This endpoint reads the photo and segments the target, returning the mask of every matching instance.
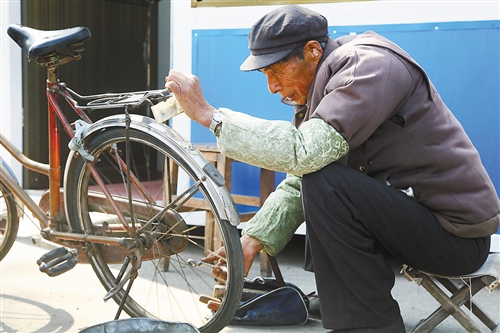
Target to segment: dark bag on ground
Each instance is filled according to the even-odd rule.
[[[309,301],[306,295],[296,286],[290,283],[286,283],[282,287],[275,279],[269,278],[264,278],[264,284],[245,282],[244,287],[243,299],[230,324],[243,325],[266,326],[301,325],[306,323],[308,319],[308,307]]]

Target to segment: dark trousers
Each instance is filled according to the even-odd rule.
[[[394,273],[388,261],[390,256],[416,269],[442,275],[463,275],[477,270],[486,260],[490,246],[490,238],[470,239],[456,237],[443,229],[434,214],[411,197],[355,170],[333,162],[321,170],[303,177],[302,196],[311,249],[323,323],[326,328],[351,332],[405,332],[398,304],[390,295],[395,281]]]

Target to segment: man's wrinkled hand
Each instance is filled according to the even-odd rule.
[[[242,246],[243,257],[244,263],[244,276],[247,276],[252,265],[255,257],[263,248],[262,243],[257,239],[253,237],[247,235],[243,235],[240,239]],[[205,256],[207,257],[200,259],[205,262],[214,264],[216,267],[212,271],[212,276],[218,279],[225,280],[227,276],[226,251],[224,247],[222,247],[217,250]]]
[[[213,114],[218,111],[206,101],[203,94],[198,77],[194,75],[173,69],[169,73],[165,80],[165,87],[174,93],[179,104],[188,117],[206,127],[209,127]]]
[[[215,265],[210,274],[220,282],[225,282],[227,278],[226,252],[224,247],[222,247],[215,251],[210,253],[207,257],[201,259],[201,261],[213,264]]]

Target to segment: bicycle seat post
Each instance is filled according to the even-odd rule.
[[[37,63],[41,66],[47,68],[46,94],[48,102],[48,112],[49,154],[49,210],[50,228],[62,231],[62,226],[58,225],[57,221],[63,221],[65,218],[58,218],[61,213],[61,195],[60,191],[61,183],[61,172],[60,155],[61,151],[60,144],[60,138],[57,107],[58,94],[56,89],[58,84],[57,67],[73,60],[77,60],[81,59],[81,53],[83,50],[83,46],[82,42],[75,42],[65,47],[70,51],[70,55],[64,53],[59,50],[55,50],[37,57]]]
[[[60,190],[61,182],[60,159],[60,137],[57,119],[57,114],[53,105],[49,102],[48,105],[48,113],[49,153],[49,190],[50,206],[49,210],[50,218],[50,227],[57,229],[56,217],[60,209]],[[59,57],[57,52],[53,52],[37,59],[39,63],[43,62],[43,66],[47,66],[46,94],[49,101],[52,96],[52,98],[57,101],[57,94],[53,88],[57,83],[57,66]]]
[[[60,226],[56,222],[65,220],[57,217],[61,214],[60,193],[61,182],[60,145],[60,136],[58,122],[58,114],[56,109],[58,94],[56,88],[58,84],[57,67],[73,60],[80,60],[83,49],[81,41],[65,46],[71,51],[71,55],[63,53],[59,50],[55,50],[37,57],[37,63],[41,66],[47,68],[46,94],[48,102],[48,121],[49,143],[49,195],[50,203],[49,208],[50,228],[62,231]]]

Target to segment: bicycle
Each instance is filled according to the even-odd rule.
[[[69,270],[78,262],[89,262],[106,291],[104,301],[112,298],[119,304],[115,320],[124,310],[128,315],[191,323],[203,332],[218,332],[228,324],[238,307],[244,282],[242,253],[237,228],[239,216],[231,196],[224,185],[224,180],[216,168],[203,157],[192,143],[184,139],[170,127],[149,117],[129,113],[144,105],[153,106],[166,101],[172,94],[163,90],[81,96],[57,78],[56,68],[73,60],[80,60],[84,41],[92,35],[86,27],[45,31],[14,24],[8,27],[8,34],[20,46],[27,57],[47,69],[46,95],[48,100],[50,157],[47,165],[28,158],[0,133],[0,144],[24,166],[49,177],[49,188],[37,205],[19,185],[5,164],[0,164],[0,246],[0,260],[6,255],[15,240],[23,205],[40,223],[40,235],[32,238],[33,242],[55,248],[38,260],[40,270],[54,277]],[[191,258],[204,256],[202,227],[207,219],[212,219],[226,249],[226,278],[221,287],[211,275],[211,270],[197,267]],[[59,124],[70,137],[70,150],[61,188]],[[60,107],[61,98],[81,117],[72,124],[68,122]],[[123,112],[92,122],[89,115],[103,109],[123,109]],[[214,303],[210,295],[214,288],[223,289]]]

